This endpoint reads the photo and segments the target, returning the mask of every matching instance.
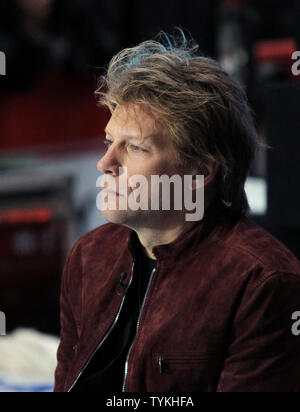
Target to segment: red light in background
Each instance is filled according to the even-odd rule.
[[[47,208],[36,208],[32,209],[14,209],[0,212],[0,224],[18,224],[47,223],[53,218],[54,213],[51,209]]]

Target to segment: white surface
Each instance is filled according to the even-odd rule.
[[[248,178],[246,183],[245,188],[248,198],[252,214],[259,215],[261,216],[266,214],[268,206],[267,197],[267,184],[266,180],[259,178]]]
[[[52,391],[54,384],[54,375],[57,363],[56,355],[59,343],[59,338],[46,335],[31,329],[18,329],[8,335],[0,338],[0,392],[39,392]]]

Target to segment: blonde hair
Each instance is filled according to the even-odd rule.
[[[216,178],[218,196],[228,207],[234,215],[247,213],[249,207],[244,186],[257,147],[258,139],[251,110],[244,91],[222,68],[215,60],[202,56],[199,52],[199,46],[192,40],[188,40],[181,28],[179,38],[161,32],[158,39],[143,42],[137,46],[123,50],[113,57],[106,72],[100,79],[97,93],[100,97],[99,103],[109,108],[112,113],[117,106],[131,103],[140,104],[160,119],[177,150],[181,166],[186,169],[194,162],[199,165],[199,169],[209,161],[215,162],[220,167]]]

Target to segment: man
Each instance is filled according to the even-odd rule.
[[[196,46],[184,39],[179,45],[167,36],[167,42],[149,41],[121,52],[113,58],[100,86],[100,102],[111,109],[112,116],[106,128],[107,151],[97,166],[103,174],[102,187],[104,191],[102,214],[109,223],[87,234],[76,243],[67,260],[63,275],[61,297],[61,337],[56,374],[56,391],[100,392],[167,392],[300,391],[300,338],[297,332],[297,314],[300,310],[300,264],[288,249],[246,216],[249,208],[244,185],[258,142],[250,110],[244,93],[214,61],[198,55]],[[191,176],[189,188],[193,195],[204,185],[204,218],[196,221],[186,219],[188,207],[177,208],[172,199],[167,210],[160,201],[158,209],[128,207],[134,193],[152,200],[160,191],[151,188],[152,176]],[[145,178],[138,188],[130,180],[139,175]]]

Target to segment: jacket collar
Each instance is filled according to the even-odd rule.
[[[195,225],[188,231],[183,233],[174,241],[165,245],[160,245],[153,248],[153,252],[158,260],[175,260],[179,259],[181,255],[185,255],[188,253],[193,253],[193,251],[204,245],[219,238],[226,231],[230,230],[236,222],[237,218],[230,217],[226,206],[220,202],[215,202],[207,209],[203,220],[195,222]],[[134,230],[130,229],[129,234],[127,239],[128,243],[128,249],[134,258],[136,259],[141,249],[141,244],[137,234]]]

